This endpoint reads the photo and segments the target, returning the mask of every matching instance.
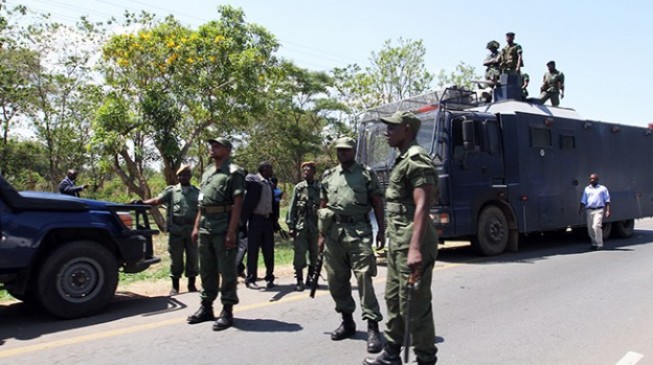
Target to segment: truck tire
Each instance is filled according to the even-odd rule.
[[[66,319],[77,318],[91,315],[103,309],[114,296],[118,281],[118,264],[113,254],[103,246],[93,241],[74,241],[58,248],[49,255],[43,264],[38,276],[37,293],[42,306],[49,312],[58,317]]]
[[[479,216],[477,224],[477,232],[475,237],[472,242],[473,248],[480,254],[487,256],[493,256],[503,253],[506,249],[509,238],[509,231],[508,222],[502,210],[495,206],[488,206],[482,210]]]
[[[609,223],[603,222],[602,225],[603,239],[605,240],[609,239],[612,233],[613,224],[611,223]]]
[[[629,238],[633,235],[634,229],[634,219],[625,220],[613,223],[613,230],[616,237],[621,238]]]

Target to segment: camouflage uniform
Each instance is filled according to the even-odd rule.
[[[323,233],[326,238],[324,257],[326,265],[327,278],[330,292],[336,304],[336,312],[341,313],[353,313],[355,309],[355,302],[351,294],[352,289],[350,281],[352,269],[356,278],[362,307],[362,319],[377,322],[383,319],[373,287],[372,279],[377,273],[376,260],[372,249],[373,233],[368,213],[372,208],[371,199],[374,195],[381,196],[382,194],[376,174],[365,166],[355,163],[346,170],[339,165],[325,172],[322,179],[321,200],[326,201],[328,209],[334,213],[333,222]]]
[[[522,87],[521,85],[522,93],[522,100],[524,100],[524,101],[528,98],[529,94],[526,86],[530,81],[530,77],[528,73],[525,73],[521,75],[522,81]]]
[[[233,204],[236,196],[243,195],[245,191],[245,172],[239,167],[228,160],[218,169],[213,165],[203,174],[200,189],[199,203],[201,215],[199,226],[199,237],[200,271],[203,289],[201,294],[202,302],[213,302],[217,297],[219,286],[221,294],[221,300],[224,305],[233,305],[238,303],[236,266],[237,248],[226,249],[225,243],[230,217],[229,211]],[[220,287],[220,276],[223,281]]]
[[[317,224],[317,212],[320,202],[320,194],[321,184],[315,180],[310,185],[307,181],[303,181],[295,185],[287,214],[286,222],[289,229],[295,231],[294,246],[294,255],[293,264],[296,274],[301,281],[302,269],[307,266],[306,255],[308,251],[310,264],[307,277],[310,278],[314,270],[318,254],[317,237],[318,237]]]
[[[438,190],[438,177],[427,151],[414,141],[396,159],[385,194],[386,200],[386,218],[389,242],[387,261],[388,268],[385,295],[388,319],[385,334],[389,343],[402,344],[404,339],[404,318],[406,307],[405,303],[407,296],[407,282],[410,272],[407,262],[407,256],[413,231],[415,204],[413,200],[413,192],[416,187],[432,185],[431,204],[435,201]],[[421,247],[423,262],[420,283],[415,288],[412,299],[411,316],[412,343],[419,362],[430,363],[434,361],[437,350],[435,343],[435,329],[433,317],[431,285],[433,268],[436,260],[438,239],[437,234],[431,223],[427,221]]]
[[[511,45],[507,44],[501,51],[501,59],[500,68],[502,73],[511,74],[517,74],[521,73],[517,70],[517,63],[521,54],[522,56],[522,48],[518,43],[514,43]],[[523,67],[523,60],[521,66],[519,67]]]
[[[559,85],[564,89],[564,74],[557,70],[552,71],[554,72],[546,72],[543,77],[543,83],[542,92],[540,96],[540,101],[543,103],[550,99],[553,106],[558,106],[560,102],[560,91],[561,89],[557,86]]]
[[[184,272],[184,251],[186,251],[186,263],[185,267],[186,277],[193,278],[198,275],[198,246],[192,242],[191,235],[198,210],[198,205],[199,189],[191,184],[186,190],[181,184],[169,186],[156,198],[166,204],[168,212],[167,225],[167,230],[169,233],[169,241],[168,250],[171,260],[171,265],[170,270],[172,278],[180,278]]]
[[[496,83],[498,81],[500,74],[500,54],[498,50],[499,43],[495,41],[489,41],[486,48],[491,51],[485,59],[483,63],[486,67],[485,75],[485,79],[492,81]]]

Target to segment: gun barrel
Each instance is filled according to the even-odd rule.
[[[324,253],[320,252],[317,259],[315,270],[313,274],[311,285],[311,290],[309,296],[312,298],[316,297],[315,296],[316,291],[318,287],[318,282],[323,264]]]

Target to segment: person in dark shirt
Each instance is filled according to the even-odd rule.
[[[60,182],[59,187],[59,192],[62,194],[78,197],[80,196],[79,194],[81,190],[87,189],[89,185],[87,184],[76,186],[75,183],[78,175],[78,171],[74,169],[67,170],[67,176]]]

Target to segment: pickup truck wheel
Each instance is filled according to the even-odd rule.
[[[96,313],[105,307],[114,296],[118,281],[118,264],[113,254],[103,246],[93,241],[76,241],[66,244],[55,250],[44,263],[38,275],[38,289],[37,293],[44,308],[55,316],[67,319],[83,317]]]
[[[616,222],[613,223],[613,230],[617,237],[622,238],[629,238],[633,235],[634,231],[634,220],[632,219]]]
[[[472,242],[474,249],[479,253],[486,256],[491,256],[503,253],[506,249],[509,238],[509,231],[508,222],[503,212],[497,206],[489,206],[483,210],[479,216],[477,224],[477,232],[475,237]]]

